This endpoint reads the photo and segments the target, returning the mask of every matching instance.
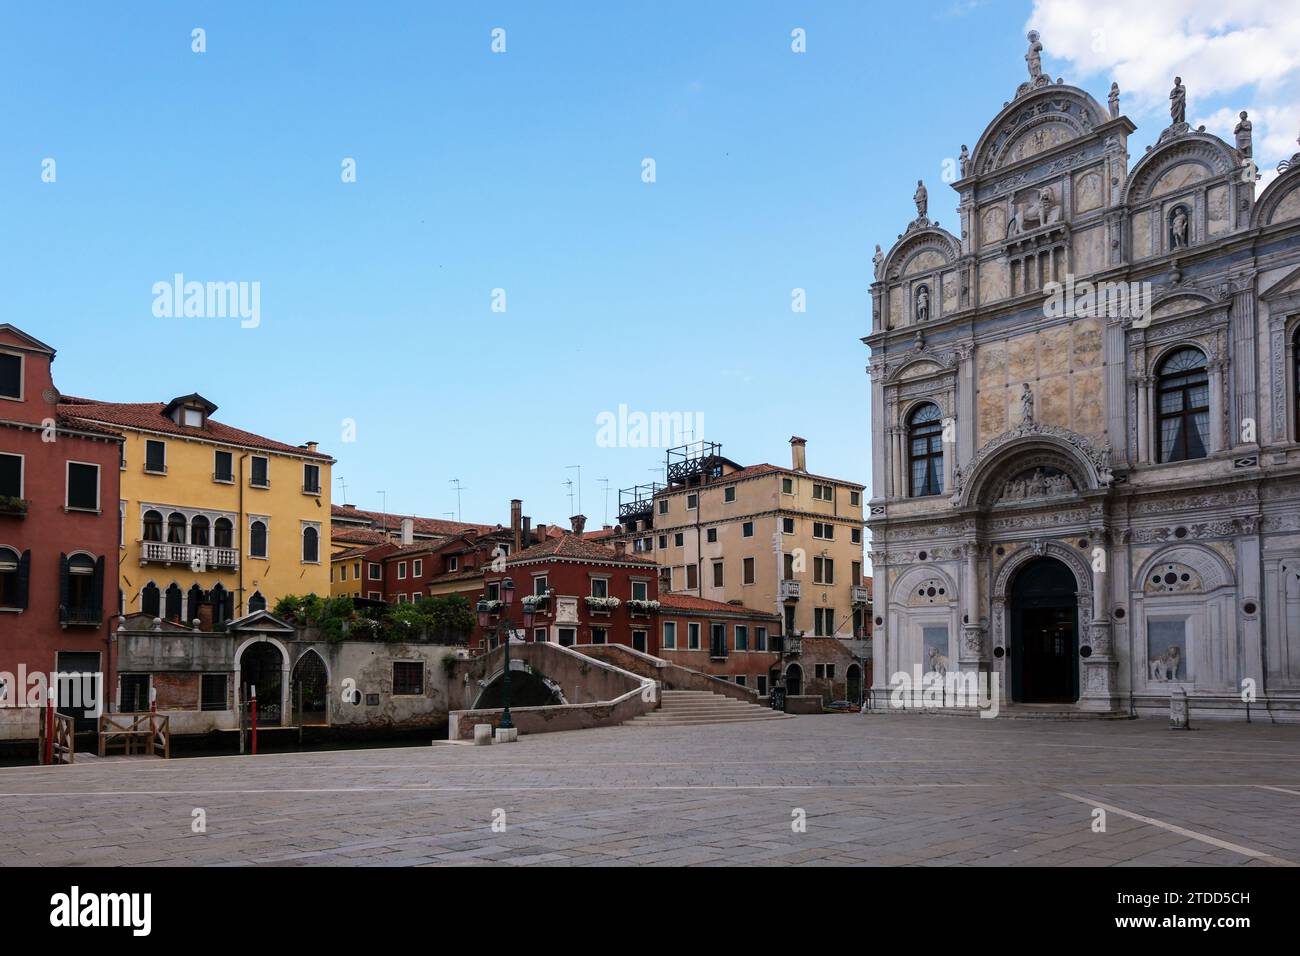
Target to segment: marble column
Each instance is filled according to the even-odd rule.
[[[981,624],[979,593],[979,571],[980,547],[976,541],[970,540],[962,545],[963,560],[960,601],[963,616],[961,640],[959,650],[959,666],[963,673],[989,670],[984,635],[984,628]]]
[[[1108,529],[1098,526],[1091,531],[1092,548],[1090,555],[1092,586],[1090,619],[1086,635],[1081,636],[1081,654],[1085,645],[1091,653],[1082,659],[1080,707],[1087,710],[1110,711],[1118,708],[1118,665],[1113,652],[1110,616],[1110,554]]]

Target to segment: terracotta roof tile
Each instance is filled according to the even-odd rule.
[[[655,561],[626,553],[620,554],[612,547],[571,534],[567,534],[557,538],[548,537],[547,541],[521,550],[508,559],[508,564],[513,564],[550,557],[629,563],[657,566]]]
[[[328,455],[280,442],[230,426],[209,418],[202,428],[179,425],[163,414],[166,403],[110,403],[84,399],[74,399],[64,396],[64,403],[59,405],[59,413],[72,419],[188,437],[202,436],[210,440],[259,450],[274,451],[329,462],[334,460]]]
[[[756,610],[748,607],[705,599],[689,594],[670,592],[659,596],[661,611],[693,611],[707,613],[720,613],[745,614],[773,618],[779,617],[774,613]]]
[[[362,521],[388,528],[394,531],[400,531],[403,520],[408,517],[412,518],[414,530],[417,534],[444,536],[466,531],[487,532],[501,529],[501,525],[494,525],[455,521],[358,509],[352,506],[333,504],[331,508],[332,518],[344,521]]]

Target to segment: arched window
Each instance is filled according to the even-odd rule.
[[[202,603],[204,599],[204,593],[201,587],[196,583],[194,583],[188,593],[188,598],[186,611],[188,624],[199,617],[199,607]]]
[[[161,514],[155,510],[148,510],[143,517],[143,540],[147,542],[161,542],[163,538],[163,520]]]
[[[249,613],[266,610],[267,602],[265,598],[259,590],[250,597],[248,604],[248,609]]]
[[[224,516],[216,520],[213,527],[213,546],[220,548],[232,548],[233,530],[232,522]]]
[[[226,591],[222,584],[218,583],[212,588],[210,599],[214,607],[214,623],[220,631],[224,622],[234,619],[233,606],[234,594]]]
[[[1294,373],[1293,377],[1295,416],[1295,440],[1300,442],[1300,328],[1297,328],[1292,344],[1293,352]]]
[[[168,530],[167,539],[168,543],[179,544],[185,543],[187,522],[185,516],[179,513],[171,513],[168,518]]]
[[[0,549],[0,607],[11,608],[25,608],[27,604],[27,583],[22,560],[16,550],[6,547]]]
[[[267,557],[267,527],[265,523],[259,520],[251,523],[249,538],[249,552],[251,557],[262,558]]]
[[[917,497],[941,494],[944,479],[943,466],[942,422],[939,408],[932,403],[923,405],[913,411],[908,421],[910,496]]]
[[[1158,371],[1158,422],[1161,462],[1175,462],[1203,458],[1208,454],[1209,428],[1209,389],[1206,356],[1198,349],[1189,347],[1177,350],[1163,361]]]
[[[319,562],[319,533],[314,526],[308,525],[303,528],[302,549],[302,561],[307,562]]]
[[[208,546],[209,542],[209,537],[210,523],[208,518],[201,515],[197,515],[192,519],[191,526],[191,543],[197,545]]]
[[[172,583],[168,588],[165,594],[165,616],[168,620],[180,622],[182,614],[182,603],[183,593],[177,584]]]
[[[155,618],[160,616],[160,606],[161,597],[159,589],[153,582],[149,582],[141,592],[141,612]]]

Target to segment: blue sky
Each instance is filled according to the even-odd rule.
[[[451,479],[461,479],[465,520],[507,521],[509,497],[521,497],[534,520],[561,521],[570,513],[565,481],[582,465],[582,507],[595,525],[604,519],[603,477],[613,489],[651,480],[663,450],[598,446],[596,416],[618,409],[702,414],[704,434],[740,462],[788,461],[790,434],[806,436],[811,471],[869,482],[869,384],[865,372],[871,257],[912,219],[915,179],[927,179],[931,216],[952,229],[956,202],[940,179],[942,163],[977,136],[1024,78],[1024,33],[1031,20],[1044,32],[1045,68],[1103,99],[1113,73],[1126,91],[1125,110],[1141,127],[1129,145],[1135,157],[1166,123],[1163,68],[1185,69],[1190,118],[1228,135],[1237,109],[1250,106],[1267,169],[1290,153],[1295,131],[1296,30],[1276,9],[1244,3],[1241,22],[1208,3],[1144,3],[1137,37],[1126,3],[671,2],[647,5],[597,3],[7,4],[0,10],[0,276],[5,281],[4,317],[59,349],[55,381],[65,392],[121,401],[163,400],[197,390],[219,405],[218,419],[286,441],[319,440],[357,506],[422,514],[437,517],[457,509]],[[191,280],[260,282],[262,315],[255,329],[228,318],[155,318],[151,287],[179,272]],[[791,52],[792,29],[806,30],[807,53]],[[806,289],[807,312],[791,312],[792,289]],[[191,52],[193,28],[206,30],[207,53]],[[340,182],[343,159],[356,160],[357,182]],[[491,30],[506,30],[506,53],[491,52]],[[56,160],[56,182],[41,182],[44,159]],[[493,289],[505,289],[506,312],[491,311]],[[641,181],[644,158],[655,160],[656,182]],[[343,442],[343,419],[356,421],[356,442]]]

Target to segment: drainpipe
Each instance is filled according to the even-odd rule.
[[[248,453],[242,453],[239,460],[239,474],[238,509],[236,533],[237,561],[237,606],[238,616],[242,616],[244,611],[244,573],[245,555],[243,549],[243,528],[245,523],[244,504],[244,468]]]

